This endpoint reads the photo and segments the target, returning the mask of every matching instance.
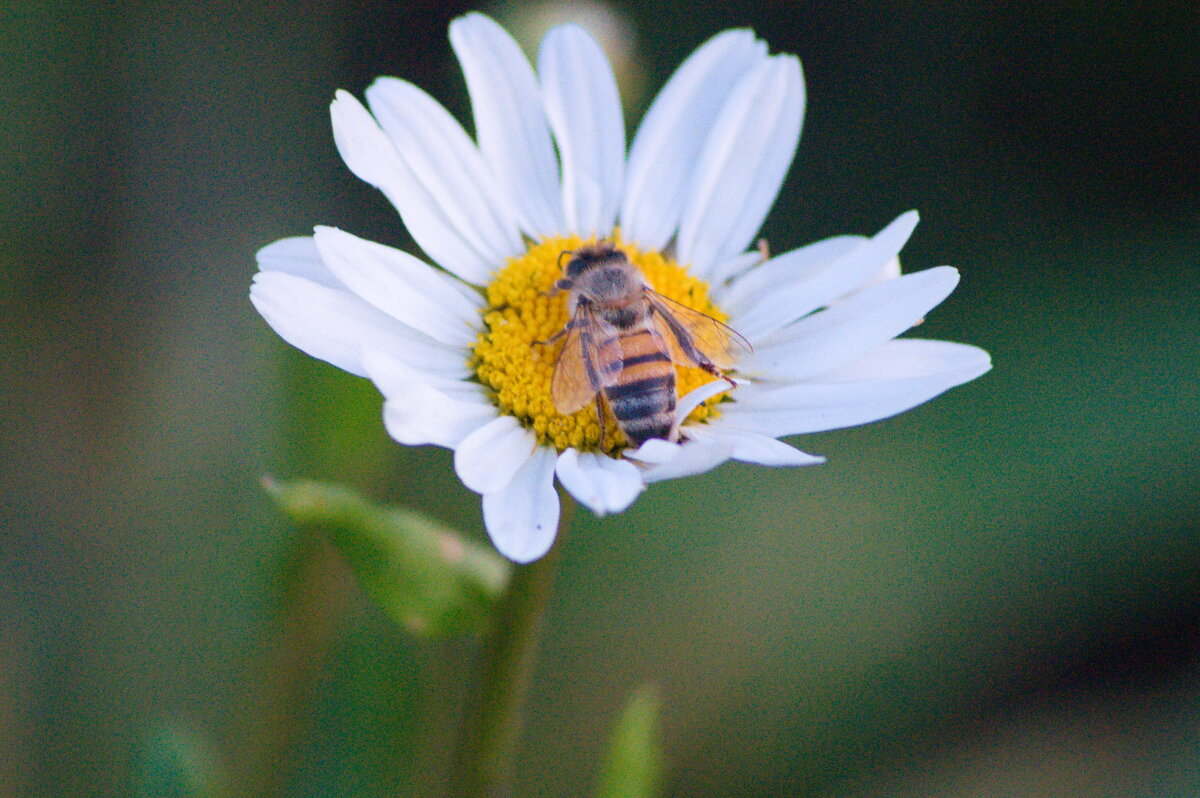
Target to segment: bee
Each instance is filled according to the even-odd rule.
[[[556,282],[549,295],[568,291],[568,323],[546,343],[566,337],[552,374],[551,395],[557,412],[571,415],[594,399],[604,448],[605,416],[601,401],[606,402],[631,448],[655,437],[674,442],[680,437],[675,415],[677,396],[675,364],[695,366],[736,385],[722,370],[731,367],[737,355],[751,348],[744,338],[718,320],[676,302],[650,289],[637,267],[613,243],[604,240],[564,254],[570,256],[563,277]]]

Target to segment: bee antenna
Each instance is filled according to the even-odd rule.
[[[561,273],[562,269],[562,260],[564,256],[569,255],[574,255],[574,252],[571,250],[564,250],[560,252],[557,261],[557,267]]]

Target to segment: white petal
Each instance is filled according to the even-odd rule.
[[[625,131],[619,96],[613,73],[599,45],[579,25],[567,24],[552,29],[544,39],[539,53],[538,70],[541,79],[546,110],[561,156],[563,208],[567,230],[585,237],[592,234],[606,236],[612,231],[621,199],[624,174]]]
[[[620,227],[624,239],[637,242],[643,249],[662,249],[676,232],[701,150],[721,110],[737,82],[753,67],[766,58],[766,45],[747,30],[729,30],[715,36],[695,51],[676,71],[653,102],[640,125],[630,149]]]
[[[680,399],[676,408],[676,424],[681,423],[697,407],[706,400],[723,392],[731,390],[733,386],[723,379],[717,379],[696,388]]]
[[[518,563],[527,563],[540,558],[552,547],[556,536],[560,510],[558,494],[552,485],[556,460],[554,450],[539,448],[525,462],[503,489],[483,494],[482,507],[485,526],[493,543],[502,555]]]
[[[494,419],[465,437],[455,449],[454,460],[456,472],[465,486],[475,492],[484,494],[499,491],[511,480],[516,472],[530,457],[537,447],[534,434],[520,425],[514,417],[505,415]]]
[[[904,338],[886,342],[866,355],[821,377],[821,381],[850,383],[882,379],[902,379],[915,376],[962,373],[971,374],[963,382],[986,373],[991,367],[990,355],[986,351],[971,345],[938,340]]]
[[[820,464],[824,462],[824,458],[805,453],[783,442],[761,434],[739,430],[729,425],[721,425],[722,417],[704,425],[698,425],[688,429],[688,434],[697,439],[711,439],[723,441],[732,446],[731,459],[773,467],[796,467]]]
[[[906,243],[918,220],[917,212],[911,211],[900,216],[882,231],[817,270],[801,272],[797,278],[774,285],[761,293],[750,309],[744,309],[736,315],[736,329],[756,346],[770,336],[798,319],[862,286],[875,277]],[[738,281],[737,288],[753,277],[755,270]],[[788,259],[786,254],[774,260]]]
[[[579,501],[598,515],[621,512],[630,506],[644,488],[640,472],[631,462],[592,453],[581,454],[570,447],[559,456],[557,464],[558,477],[564,487]]]
[[[386,398],[401,398],[413,383],[423,383],[453,400],[494,406],[488,398],[482,385],[470,379],[464,359],[462,372],[455,374],[430,373],[414,367],[405,361],[406,353],[402,351],[375,349],[372,345],[363,348],[362,360],[368,376]]]
[[[514,208],[524,230],[536,239],[558,234],[563,228],[558,165],[534,72],[518,45],[507,32],[489,18],[479,13],[470,13],[450,23],[451,43],[462,67],[470,96],[480,151],[491,168],[508,203]]]
[[[869,285],[884,282],[901,276],[902,271],[899,257],[897,256],[888,261],[877,276],[867,283]]]
[[[767,380],[794,382],[827,372],[865,354],[875,347],[914,326],[933,308],[946,298],[958,283],[958,272],[950,267],[938,267],[873,284],[827,309],[806,317],[772,336],[739,362],[739,371]]]
[[[714,289],[714,298],[718,297],[725,282],[742,274],[763,262],[762,253],[756,250],[752,250],[721,261],[713,265],[709,272],[708,281]]]
[[[638,449],[625,451],[624,457],[649,465],[665,463],[670,462],[679,455],[679,445],[659,438],[652,438],[645,441]]]
[[[776,56],[760,64],[743,77],[718,115],[695,170],[695,177],[681,222],[678,241],[679,262],[689,264],[696,275],[707,277],[713,265],[746,251],[776,197],[796,151],[804,112],[805,94],[799,61],[792,56]]]
[[[314,240],[311,236],[284,238],[261,248],[256,255],[257,263],[261,271],[276,271],[304,278],[331,288],[345,289],[344,284],[333,275],[322,261]]]
[[[685,441],[680,444],[667,444],[675,448],[674,456],[667,460],[650,466],[643,470],[642,477],[646,484],[664,480],[694,475],[708,471],[729,459],[733,451],[733,446],[727,441],[711,438],[702,440],[697,438]]]
[[[760,384],[748,386],[740,391],[736,402],[722,407],[722,416],[734,427],[772,437],[824,431],[863,424],[889,417],[921,404],[951,388],[976,378],[991,367],[986,353],[974,347],[944,342],[903,339],[888,342],[848,366],[809,382],[783,387],[771,387]]]
[[[393,144],[368,111],[350,93],[338,91],[331,110],[335,142],[344,161],[358,177],[380,189],[398,210],[405,225],[421,249],[434,261],[449,271],[474,284],[484,284],[498,264],[483,257],[466,241],[437,202],[438,198],[423,185],[399,156]]]
[[[384,412],[385,427],[393,439],[407,445],[433,444],[454,449],[469,435],[497,417],[497,410],[484,394],[482,386],[465,380],[432,379],[409,368],[390,354],[369,349],[363,356],[368,375],[385,397]]]
[[[383,411],[384,425],[391,438],[400,443],[413,446],[431,444],[453,449],[466,437],[497,416],[495,408],[485,405],[456,401],[423,383],[415,383],[406,391],[393,393],[398,398],[385,400]]]
[[[387,314],[445,344],[465,348],[475,340],[480,321],[478,310],[484,300],[478,295],[469,296],[453,277],[400,250],[362,239],[335,228],[317,227],[315,238],[323,259],[333,273],[354,292]]]
[[[396,352],[411,366],[424,372],[456,378],[466,376],[467,370],[464,353],[444,346],[380,311],[349,291],[330,287],[281,271],[262,271],[255,276],[251,291],[251,301],[270,326],[287,342],[308,354],[359,376],[367,376],[361,353],[368,347],[376,347]]]
[[[496,267],[523,248],[515,220],[503,199],[492,173],[466,133],[443,106],[413,84],[394,78],[380,78],[365,92],[371,111],[414,176],[435,200],[458,234],[482,259]]]
[[[714,298],[718,299],[722,308],[735,319],[741,314],[753,312],[754,306],[762,296],[784,285],[809,278],[866,241],[866,237],[845,235],[828,238],[776,256],[736,277],[728,287],[713,286]]]

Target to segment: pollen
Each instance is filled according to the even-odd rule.
[[[485,386],[501,413],[513,416],[534,432],[539,443],[561,451],[569,448],[618,456],[627,444],[610,412],[605,412],[604,448],[594,400],[575,414],[558,414],[551,397],[551,379],[564,338],[549,341],[567,325],[567,291],[549,294],[562,274],[563,252],[572,252],[593,241],[572,236],[556,237],[531,245],[526,253],[509,259],[487,287],[482,330],[472,349],[470,364],[479,382]],[[724,322],[728,318],[709,300],[707,284],[658,251],[643,251],[614,237],[614,241],[654,289],[669,298]],[[678,396],[714,380],[712,375],[696,367],[676,364]],[[715,416],[720,395],[694,409],[687,420],[696,421]]]

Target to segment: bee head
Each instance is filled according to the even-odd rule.
[[[624,253],[617,249],[614,244],[606,240],[601,240],[573,251],[569,250],[560,253],[559,260],[560,269],[563,257],[570,256],[566,266],[565,275],[568,280],[576,278],[589,269],[599,264],[615,260],[622,261],[626,260]]]

